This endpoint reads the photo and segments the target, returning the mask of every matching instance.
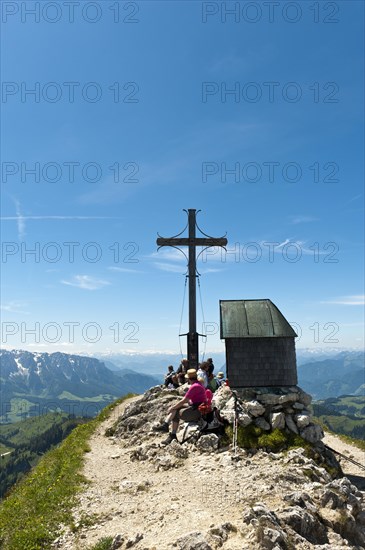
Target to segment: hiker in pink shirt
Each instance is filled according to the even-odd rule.
[[[191,384],[185,396],[168,410],[169,416],[167,421],[155,429],[157,431],[168,431],[168,425],[170,420],[172,423],[172,430],[167,439],[162,444],[168,444],[177,439],[176,434],[180,419],[186,422],[195,422],[199,420],[202,415],[198,409],[199,405],[206,402],[206,392],[203,386],[197,379],[197,373],[195,369],[189,369],[187,372],[187,376],[190,383]]]

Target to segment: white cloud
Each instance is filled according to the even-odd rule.
[[[61,283],[67,285],[83,289],[90,290],[96,290],[101,288],[110,284],[110,282],[103,280],[94,278],[87,275],[75,275],[71,281],[61,280]]]
[[[27,312],[22,309],[27,306],[27,304],[17,301],[10,301],[10,302],[3,304],[0,306],[0,310],[10,313],[29,314],[28,310]]]
[[[146,257],[155,260],[161,260],[177,262],[182,262],[187,261],[183,253],[175,248],[171,247],[164,247]]]
[[[171,272],[184,274],[184,266],[176,264],[172,264],[165,262],[154,262],[155,267],[156,267],[161,270]],[[186,270],[188,268],[185,268],[185,272]]]
[[[350,296],[345,296],[337,298],[332,300],[323,301],[320,303],[327,304],[348,305],[365,305],[365,296],[363,295],[348,295]]]
[[[3,221],[19,220],[19,215],[21,218],[21,220],[102,220],[119,219],[123,219],[118,217],[100,216],[69,216],[59,215],[29,216],[22,216],[20,213],[16,216],[4,216],[0,218]]]
[[[215,273],[225,271],[225,269],[215,268],[208,268],[206,269],[199,269],[199,272],[202,274],[211,273]]]
[[[107,268],[108,270],[117,272],[134,273],[142,273],[142,271],[136,269],[120,267],[116,266],[111,266]]]
[[[310,256],[317,258],[320,256],[332,256],[335,260],[338,249],[337,243],[327,243],[326,247],[321,248],[306,240],[298,240],[288,237],[283,240],[279,239],[275,241],[272,239],[262,240],[255,240],[253,239],[242,241],[229,242],[225,249],[217,246],[206,249],[202,247],[197,247],[197,268],[199,272],[204,272],[204,267],[208,264],[225,264],[249,260],[256,258],[270,258],[271,263],[273,260],[273,255],[280,255],[284,260],[295,257]],[[179,250],[167,247],[144,257],[148,260],[152,260],[157,268],[165,271],[178,272],[183,272],[188,260],[184,256]]]
[[[296,215],[298,216],[291,216],[290,219],[290,223],[292,224],[309,223],[311,222],[318,221],[318,218],[317,218],[310,216],[300,215]]]
[[[21,240],[25,237],[25,219],[22,215],[20,209],[20,202],[16,199],[14,199],[15,203],[16,211],[16,216],[15,218],[17,222],[18,235],[18,239]]]

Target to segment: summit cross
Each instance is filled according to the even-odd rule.
[[[198,334],[196,330],[196,280],[197,276],[196,263],[196,247],[201,246],[207,248],[215,246],[225,247],[228,241],[225,237],[215,238],[209,236],[202,232],[196,222],[196,215],[197,211],[194,208],[187,211],[188,217],[188,223],[182,232],[174,237],[168,238],[159,237],[156,242],[159,248],[165,246],[171,246],[177,248],[181,246],[188,246],[188,267],[189,289],[189,331],[187,335],[187,357],[189,361],[189,367],[196,369],[198,368],[199,349]],[[188,226],[188,238],[179,237],[185,230]],[[196,229],[197,229],[206,237],[196,237]]]

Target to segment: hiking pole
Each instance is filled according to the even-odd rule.
[[[234,413],[233,436],[233,444],[234,456],[236,457],[237,453],[237,449],[238,431],[238,402],[237,404],[238,397],[236,393],[232,389],[232,394],[234,398]]]
[[[362,464],[356,461],[351,458],[344,455],[338,451],[337,451],[325,444],[324,443],[325,448],[338,455],[343,459],[350,462],[355,465],[361,469],[365,470],[365,466]]]

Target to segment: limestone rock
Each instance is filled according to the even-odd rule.
[[[270,424],[262,417],[257,417],[254,422],[256,426],[266,431],[270,430]]]
[[[269,510],[265,503],[257,502],[250,509],[243,511],[243,523],[250,524],[254,520],[263,517],[269,522],[270,522],[274,525],[279,525],[278,518],[275,513]]]
[[[252,419],[248,414],[244,413],[240,413],[238,416],[238,422],[240,426],[245,427],[252,423]]]
[[[219,441],[219,437],[215,434],[208,434],[200,437],[196,445],[198,449],[204,452],[210,452],[214,451],[218,449]]]
[[[234,397],[231,397],[220,410],[221,417],[228,421],[228,422],[233,425],[236,414],[238,414],[238,421],[240,425],[244,427],[248,425],[252,422],[252,418],[245,412],[241,406],[236,409],[236,401]]]
[[[177,458],[183,459],[187,459],[188,457],[188,449],[185,447],[181,445],[176,441],[173,441],[169,446],[169,453],[176,457]]]
[[[228,534],[226,530],[225,530],[221,527],[213,527],[211,528],[210,528],[207,535],[207,539],[211,542],[213,546],[222,546],[224,542],[228,539]]]
[[[262,549],[272,550],[276,549],[287,548],[287,536],[280,524],[278,517],[274,512],[269,510],[265,504],[261,503],[256,503],[251,509],[244,511],[243,518],[244,523],[249,524],[254,530],[256,540]]]
[[[291,493],[289,494],[284,496],[283,499],[293,505],[299,506],[305,509],[307,501],[312,502],[312,500],[308,493],[296,491],[297,492]]]
[[[299,448],[291,449],[287,454],[286,458],[286,462],[292,462],[296,464],[307,464],[311,461],[305,456],[305,452],[304,448],[300,447]]]
[[[279,399],[279,404],[290,403],[292,403],[296,402],[298,398],[298,394],[296,393],[286,393],[288,394],[281,395]]]
[[[111,550],[116,550],[122,546],[124,542],[124,538],[122,534],[119,534],[114,537],[114,538],[111,545]]]
[[[313,515],[307,511],[297,506],[295,506],[282,511],[279,515],[281,521],[288,525],[305,539],[314,544],[324,544],[328,542],[326,527]]]
[[[324,436],[324,434],[322,428],[317,424],[309,424],[309,425],[300,431],[300,436],[304,439],[308,441],[313,444],[316,443],[321,440]]]
[[[231,397],[232,395],[230,388],[227,386],[221,386],[213,395],[213,399],[212,404],[220,410],[222,410]]]
[[[255,417],[262,415],[265,411],[265,407],[258,401],[257,400],[253,400],[246,403],[246,406],[248,413]]]
[[[129,538],[126,543],[126,549],[133,547],[136,544],[141,540],[143,539],[143,535],[142,533],[138,533],[133,537]]]
[[[287,547],[287,537],[283,530],[279,529],[273,529],[269,527],[262,527],[257,529],[256,534],[256,538],[262,549],[269,550],[285,548]]]
[[[272,428],[272,429],[276,429],[276,428],[280,429],[284,429],[285,425],[285,414],[282,412],[275,412],[270,415],[270,420]]]
[[[212,550],[212,547],[208,543],[202,533],[198,531],[196,531],[187,534],[181,537],[174,543],[174,547],[175,547],[179,550]]]
[[[174,457],[168,454],[164,456],[157,456],[154,462],[156,466],[156,471],[163,470],[168,470],[175,467],[179,465],[179,460]]]
[[[278,405],[280,401],[279,401],[281,396],[279,395],[274,394],[270,393],[268,393],[260,395],[257,397],[260,402],[261,403],[265,405]]]
[[[186,382],[185,384],[180,385],[176,390],[179,396],[184,396],[189,386]]]
[[[364,548],[365,546],[365,534],[363,529],[359,522],[358,523],[348,509],[337,510],[330,510],[325,508],[320,510],[320,513],[323,523],[329,527],[343,539],[345,539],[357,547]]]
[[[309,425],[311,421],[311,417],[307,414],[297,414],[299,415],[295,415],[294,419],[299,429],[301,429]]]
[[[290,415],[286,414],[285,417],[285,422],[288,429],[296,434],[300,433],[299,432],[297,427],[293,419]]]
[[[310,404],[312,400],[312,396],[305,392],[299,388],[299,391],[298,402],[302,404],[306,407]]]

